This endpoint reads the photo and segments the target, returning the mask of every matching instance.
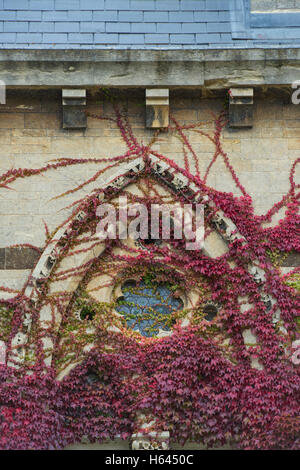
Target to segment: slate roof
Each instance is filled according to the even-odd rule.
[[[0,49],[103,49],[107,48],[120,49],[193,49],[226,48],[277,47],[295,47],[300,45],[300,13],[269,15],[250,15],[250,0],[0,0]]]

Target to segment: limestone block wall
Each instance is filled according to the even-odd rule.
[[[87,130],[71,131],[62,129],[61,120],[62,109],[61,100],[61,90],[8,91],[6,104],[0,106],[0,168],[2,173],[12,168],[39,168],[56,158],[65,157],[86,158],[95,157],[104,159],[125,153],[127,149],[117,127],[113,122],[88,118]],[[280,94],[257,92],[254,101],[254,125],[252,129],[239,130],[225,129],[222,136],[222,145],[240,181],[252,197],[256,214],[264,214],[288,192],[290,168],[300,153],[300,107],[292,104]],[[0,284],[15,289],[21,288],[30,268],[35,262],[37,254],[7,249],[12,245],[26,243],[41,247],[45,240],[44,221],[51,232],[71,211],[64,208],[73,202],[90,193],[97,183],[84,187],[81,191],[59,199],[52,198],[81,183],[94,174],[102,165],[90,164],[86,166],[70,167],[18,180],[12,184],[11,189],[0,188]],[[170,113],[178,122],[187,124],[201,122],[200,129],[210,133],[214,126],[212,114],[224,110],[225,92],[222,96],[203,97],[200,90],[170,90]],[[153,136],[154,131],[145,127],[145,93],[142,89],[118,91],[120,105],[127,110],[130,122],[137,139],[147,144]],[[220,156],[212,167],[207,183],[217,189],[241,195]],[[181,141],[173,133],[161,133],[153,148],[183,166],[184,160]],[[213,156],[215,147],[205,136],[191,130],[186,132],[199,159],[200,172],[204,174]],[[114,113],[112,100],[113,90],[104,95],[97,90],[90,90],[88,94],[87,109],[90,113],[111,117]],[[271,222],[275,225],[283,214],[278,213]]]

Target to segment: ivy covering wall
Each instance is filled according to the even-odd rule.
[[[57,197],[75,194],[79,189],[106,176],[108,181],[112,171],[139,158],[143,163],[140,173],[129,172],[73,204],[73,214],[53,234],[46,228],[45,251],[57,237],[55,265],[34,284],[32,275],[19,293],[2,286],[2,291],[11,292],[11,299],[1,301],[0,320],[0,338],[7,347],[7,363],[0,365],[0,448],[5,449],[59,449],[86,438],[91,442],[100,442],[118,436],[129,440],[134,432],[169,431],[171,442],[195,441],[213,448],[225,444],[244,449],[299,449],[299,431],[300,381],[298,364],[292,361],[293,345],[299,338],[299,267],[282,276],[277,260],[286,253],[300,250],[299,223],[299,185],[293,180],[299,157],[291,167],[289,192],[264,215],[255,215],[251,197],[239,180],[221,143],[221,136],[227,123],[226,112],[213,116],[214,128],[212,132],[202,130],[201,123],[185,125],[171,117],[169,131],[182,142],[183,167],[153,149],[162,131],[155,132],[150,142],[142,142],[135,136],[126,113],[114,101],[115,117],[93,116],[118,129],[127,147],[125,154],[105,159],[61,158],[41,168],[21,168],[9,170],[0,177],[1,191],[8,191],[19,178],[31,181],[36,174],[94,163],[96,172],[89,180]],[[171,202],[195,204],[196,200],[205,204],[205,238],[217,229],[227,244],[227,252],[213,258],[203,251],[185,251],[185,241],[171,238],[162,244],[131,245],[121,240],[107,240],[101,255],[94,256],[94,251],[102,243],[96,235],[98,201],[114,201],[119,194],[126,194],[130,201],[146,204]],[[135,296],[138,285],[155,293],[160,285],[167,290],[148,314],[151,334],[143,335],[131,322],[134,318],[124,316],[124,306],[141,303]],[[207,185],[208,175],[217,159],[223,160],[242,197],[219,191]],[[198,157],[186,134],[187,130],[199,133],[214,145],[215,150],[205,173],[200,174]],[[160,337],[155,326],[159,307],[169,295],[173,298],[171,319],[163,328],[172,334]],[[112,290],[110,300],[101,301],[95,292],[104,286],[92,282],[100,276],[107,275],[106,288]],[[67,259],[85,253],[88,260],[77,267],[65,269],[63,263]],[[120,299],[119,288],[133,278],[135,285],[127,288],[132,297]],[[236,228],[229,234],[218,218],[219,210]],[[73,290],[55,290],[52,285],[68,280],[76,286]],[[284,215],[276,227],[263,227],[281,209]],[[138,188],[139,193],[132,193],[122,182],[122,177]],[[245,331],[251,331],[257,342],[245,341]],[[179,189],[174,182],[178,176],[188,182]],[[51,313],[46,320],[40,314],[47,305]],[[207,305],[216,306],[215,315],[208,316]],[[61,227],[68,227],[62,238],[57,239]],[[185,295],[189,302],[180,301]]]

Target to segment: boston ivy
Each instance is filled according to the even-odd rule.
[[[183,148],[184,168],[152,149],[159,136],[159,130],[148,145],[139,142],[133,132],[126,115],[116,107],[114,118],[102,117],[117,126],[128,150],[124,155],[112,158],[73,159],[63,158],[38,169],[11,169],[0,177],[0,186],[5,190],[17,180],[65,167],[95,163],[97,170],[90,179],[64,194],[73,194],[121,163],[140,157],[147,163],[151,154],[187,178],[234,222],[247,243],[231,242],[225,255],[212,259],[199,252],[187,252],[181,240],[169,240],[166,244],[131,248],[121,241],[116,241],[121,251],[115,253],[113,244],[110,240],[102,257],[93,259],[79,269],[60,270],[60,260],[83,249],[78,246],[78,234],[83,241],[91,230],[95,232],[97,199],[100,189],[75,204],[74,213],[66,222],[73,220],[74,214],[84,210],[86,215],[82,223],[75,222],[65,241],[66,247],[49,279],[41,286],[39,302],[33,307],[23,289],[10,299],[1,301],[0,315],[1,337],[6,343],[8,358],[12,350],[11,340],[21,328],[25,313],[29,313],[32,323],[24,362],[17,367],[0,365],[0,449],[63,449],[66,445],[87,439],[91,442],[100,442],[118,436],[127,439],[137,430],[137,417],[142,412],[147,423],[155,416],[154,431],[170,431],[171,442],[195,441],[212,447],[228,444],[240,449],[300,449],[300,370],[290,359],[291,343],[299,338],[299,270],[295,269],[290,277],[281,275],[276,263],[270,263],[269,253],[281,254],[300,249],[299,224],[299,186],[293,181],[298,158],[291,169],[289,192],[264,215],[255,216],[251,197],[243,186],[222,147],[222,132],[226,124],[224,113],[215,118],[215,127],[212,133],[202,131],[199,124],[180,125],[173,117],[168,131],[181,139]],[[90,280],[104,270],[113,276],[111,286],[118,285],[131,278],[162,282],[188,293],[193,290],[198,293],[198,302],[188,311],[179,311],[171,336],[146,338],[127,328],[123,320],[115,315],[116,302],[96,302],[88,290]],[[242,197],[216,190],[207,185],[207,177],[217,159],[223,160]],[[191,132],[198,132],[215,145],[215,151],[204,175],[200,174],[198,157],[188,137]],[[139,196],[127,194],[131,201],[147,203],[163,201],[148,166],[141,180],[136,183],[141,191]],[[80,274],[82,282],[72,297],[67,293],[51,297],[49,287],[51,282]],[[265,291],[275,299],[275,305],[267,308],[261,299],[261,289],[248,272],[249,263],[257,261],[266,273]],[[51,321],[46,329],[39,324],[39,312],[46,297],[62,314],[60,329]],[[52,337],[55,345],[51,366],[44,363],[48,353],[43,348],[44,335]],[[204,306],[209,300],[221,306],[217,314],[210,322],[206,320]],[[257,345],[245,346],[242,333],[250,328],[257,337]],[[285,214],[276,227],[264,227],[280,209],[285,209]],[[78,365],[61,381],[57,379],[59,372],[74,362]],[[281,312],[280,326],[274,326],[272,316],[278,307]],[[169,192],[169,200],[184,203],[183,196]],[[253,357],[264,367],[259,371],[251,367]],[[249,307],[241,309],[240,299],[246,297]],[[213,228],[208,217],[206,231],[207,237]],[[67,310],[61,306],[66,299],[70,302]],[[187,315],[190,319],[189,326],[182,322]],[[92,349],[85,349],[86,344],[93,344]],[[51,237],[47,230],[47,247]]]

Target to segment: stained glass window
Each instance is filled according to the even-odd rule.
[[[160,330],[166,331],[170,331],[176,320],[173,314],[183,308],[183,301],[179,298],[174,296],[172,290],[172,286],[161,283],[153,283],[149,284],[143,280],[137,284],[135,281],[127,281],[122,287],[122,291],[123,295],[117,299],[117,305],[116,310],[125,317],[126,321],[127,327],[139,332],[144,336],[149,337],[156,336]]]

